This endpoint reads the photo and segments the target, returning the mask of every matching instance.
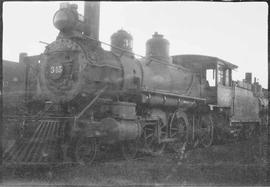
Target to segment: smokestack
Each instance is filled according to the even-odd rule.
[[[252,73],[248,72],[245,74],[245,79],[247,83],[252,84]]]
[[[24,62],[24,58],[27,57],[27,53],[23,52],[19,54],[19,63],[20,63]]]
[[[84,34],[92,38],[99,40],[99,26],[100,8],[100,2],[96,1],[85,1],[84,7],[84,11],[85,27]]]

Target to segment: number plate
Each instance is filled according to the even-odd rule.
[[[50,65],[49,68],[49,73],[51,78],[53,79],[57,79],[61,77],[63,70],[63,66],[59,64],[53,64],[55,65]]]

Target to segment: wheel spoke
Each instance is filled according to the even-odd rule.
[[[204,115],[206,116],[202,116],[199,122],[198,133],[199,138],[201,143],[204,147],[210,147],[213,141],[213,123],[210,115]]]
[[[150,135],[145,136],[146,139],[154,137],[153,136],[153,134],[148,134]]]
[[[155,138],[152,138],[149,142],[150,146],[155,140]]]
[[[127,160],[131,160],[135,158],[138,151],[138,140],[136,139],[137,140],[132,140],[125,142],[122,143],[122,153],[125,159]]]
[[[145,127],[145,130],[152,131],[154,131],[154,129],[149,127]]]
[[[177,128],[171,128],[171,131],[179,131],[179,129]]]
[[[176,111],[173,116],[171,123],[170,132],[170,138],[176,138],[176,140],[175,141],[171,143],[173,151],[178,153],[181,152],[181,151],[187,142],[188,141],[187,137],[188,133],[187,135],[188,122],[186,114],[184,112]]]
[[[158,140],[159,139],[163,140],[162,139],[167,137],[167,126],[160,121],[156,121],[156,123],[155,125],[151,124],[151,128],[146,126],[144,129],[145,129],[144,142],[145,140],[145,148],[148,150],[146,151],[154,155],[158,155],[162,153],[164,148],[166,144],[162,142],[163,143],[159,143]]]

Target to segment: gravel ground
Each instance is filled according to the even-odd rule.
[[[157,157],[145,156],[136,160],[130,161],[126,161],[121,159],[113,160],[102,160],[94,163],[90,166],[74,166],[55,168],[50,172],[38,170],[25,170],[20,172],[16,171],[12,173],[4,170],[3,181],[4,186],[9,185],[32,186],[49,185],[53,186],[58,185],[72,185],[76,186],[81,185],[104,186],[128,186],[138,185],[143,186],[154,185],[163,186],[167,185],[174,186],[179,186],[188,185],[195,186],[200,185],[214,186],[221,185],[230,186],[235,185],[239,186],[256,185],[256,186],[267,185],[267,172],[266,159],[267,137],[261,137],[235,143],[230,143],[223,145],[218,145],[205,149],[196,149],[188,152],[184,160],[178,160],[171,154],[167,153]]]

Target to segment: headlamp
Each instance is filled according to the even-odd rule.
[[[55,14],[53,18],[53,23],[56,28],[61,31],[68,30],[72,30],[76,25],[77,17],[75,13],[73,11],[66,8],[65,8],[58,10]]]

